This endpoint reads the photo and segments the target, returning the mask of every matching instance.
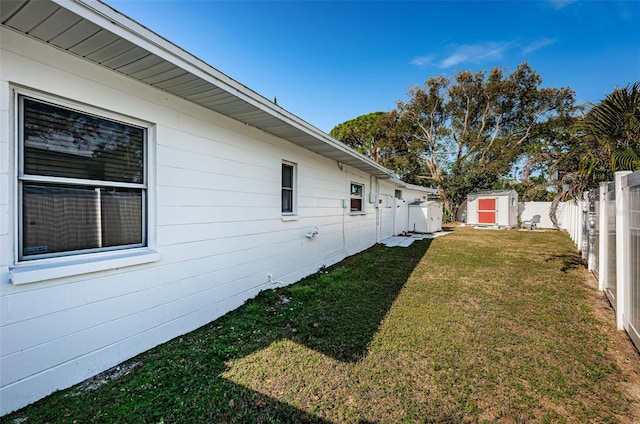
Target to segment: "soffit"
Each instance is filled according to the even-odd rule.
[[[394,173],[353,150],[270,101],[101,2],[95,1],[30,0],[26,1],[2,0],[0,4],[0,24],[11,29],[84,59],[262,130],[317,153],[366,172],[380,178],[392,178]]]

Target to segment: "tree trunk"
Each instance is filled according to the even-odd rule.
[[[549,216],[553,224],[555,229],[558,230],[560,229],[558,224],[557,217],[557,211],[559,204],[562,200],[561,196],[556,196],[552,202],[550,207]]]

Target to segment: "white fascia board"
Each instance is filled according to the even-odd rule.
[[[181,68],[190,73],[210,82],[216,86],[257,107],[263,106],[267,103],[265,99],[245,86],[231,78],[164,38],[109,6],[97,0],[50,0],[62,7],[120,37]]]
[[[412,190],[419,191],[431,194],[437,194],[437,189],[430,188],[413,184],[407,183],[396,178],[392,178],[391,181],[394,185]]]

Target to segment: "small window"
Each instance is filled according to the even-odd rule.
[[[295,214],[295,164],[291,163],[282,163],[282,174],[281,183],[282,187],[281,196],[281,212],[284,214]]]
[[[393,196],[397,199],[402,199],[402,190],[395,190],[395,196]]]
[[[146,246],[146,129],[141,127],[93,115],[28,97],[18,96],[19,125],[19,153],[20,163],[18,179],[19,209],[19,260],[24,260]]]
[[[364,206],[363,197],[364,189],[363,185],[355,183],[350,183],[350,212],[364,212]]]

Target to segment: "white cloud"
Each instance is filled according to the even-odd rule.
[[[511,47],[512,43],[508,42],[489,42],[485,43],[471,44],[456,46],[453,47],[451,52],[443,59],[439,62],[438,66],[441,68],[446,68],[467,62],[476,63],[481,63],[487,61],[501,60],[504,56],[505,52]]]
[[[551,4],[554,9],[558,10],[563,9],[569,5],[577,2],[577,0],[548,0]]]
[[[502,61],[509,52],[519,50],[521,55],[526,55],[556,43],[557,39],[548,37],[531,41],[525,44],[514,41],[508,41],[486,42],[473,44],[453,45],[444,51],[428,55],[418,56],[411,60],[409,64],[420,67],[435,66],[442,69],[448,68],[468,63],[477,64],[488,62],[497,62]]]
[[[557,40],[554,38],[540,38],[542,39],[535,40],[526,45],[522,46],[521,51],[522,55],[526,55],[543,48],[555,44]]]
[[[411,64],[417,66],[429,66],[433,64],[433,56],[418,56],[420,57],[416,57],[409,62]]]
[[[454,53],[449,56],[440,62],[438,65],[441,68],[446,68],[457,65],[461,63],[466,62],[470,59],[469,58],[466,54],[460,53]]]

